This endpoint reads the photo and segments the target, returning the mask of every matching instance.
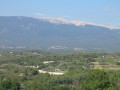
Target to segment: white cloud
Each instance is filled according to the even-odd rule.
[[[116,14],[112,15],[108,15],[105,17],[110,18],[115,18],[120,17],[120,15]]]
[[[104,7],[104,11],[109,11],[116,12],[118,10],[115,8]]]
[[[62,16],[68,18],[71,16]]]
[[[41,13],[34,13],[34,15],[41,16],[42,17],[46,15],[42,13]]]

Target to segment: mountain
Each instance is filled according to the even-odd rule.
[[[39,48],[50,49],[69,49],[73,48],[76,50],[100,50],[119,51],[120,49],[120,27],[116,27],[103,25],[99,25],[97,24],[79,21],[70,21],[59,18],[41,18],[31,17],[13,16],[0,16],[0,48],[30,48],[35,49]]]

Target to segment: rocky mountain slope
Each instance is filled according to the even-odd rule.
[[[118,27],[109,26],[103,25],[98,25],[96,24],[79,21],[70,21],[59,18],[39,18],[31,17],[13,16],[0,16],[0,48],[34,48],[49,48],[53,46],[62,46],[68,48],[80,48],[93,49],[93,48],[110,50],[112,51],[116,50],[120,50],[120,28]]]

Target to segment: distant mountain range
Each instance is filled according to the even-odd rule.
[[[120,27],[115,27],[111,26],[101,25],[79,21],[70,21],[59,18],[41,18],[31,17],[13,16],[0,16],[0,48],[30,48],[35,49],[39,48],[48,49],[66,49],[83,50],[81,51],[88,50],[100,50],[116,51],[120,51]]]

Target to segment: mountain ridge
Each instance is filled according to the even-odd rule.
[[[120,27],[108,25],[105,25],[92,23],[81,21],[73,21],[72,19],[72,21],[61,18],[43,18],[35,17],[31,17],[33,18],[42,20],[51,22],[52,23],[65,24],[73,24],[77,26],[83,26],[88,24],[98,26],[104,27],[112,29],[120,29]]]
[[[98,48],[110,50],[120,50],[120,46],[119,48],[120,42],[120,29],[111,29],[99,26],[91,25],[87,24],[83,26],[77,26],[73,24],[64,24],[52,23],[48,21],[45,20],[35,19],[32,17],[28,17],[14,16],[10,17],[4,16],[6,17],[0,17],[0,48],[10,47],[8,48],[15,47],[19,47],[30,48],[34,49],[41,48],[47,49],[53,46],[56,48],[56,46],[60,46],[62,48],[61,46],[68,48],[66,49],[73,48],[78,48],[76,49],[82,48],[87,49]]]

